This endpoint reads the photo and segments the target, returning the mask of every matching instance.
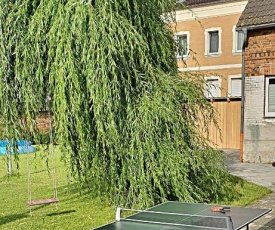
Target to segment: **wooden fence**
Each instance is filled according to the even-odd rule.
[[[229,149],[240,149],[240,133],[241,103],[240,99],[229,100],[225,99],[216,100],[211,103],[217,112],[217,120],[220,131],[214,124],[210,124],[208,137],[209,137],[211,146],[216,148]],[[44,131],[42,132],[49,133],[49,118],[47,112],[41,112],[39,116],[38,126],[39,130]]]

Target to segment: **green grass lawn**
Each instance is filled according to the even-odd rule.
[[[0,156],[0,195],[1,199],[0,206],[0,229],[54,229],[91,229],[109,222],[113,221],[115,216],[115,207],[107,200],[101,200],[86,192],[80,193],[76,182],[71,179],[68,175],[67,170],[63,162],[61,162],[58,150],[56,150],[55,157],[57,185],[58,189],[58,197],[59,201],[57,210],[55,204],[36,206],[32,206],[32,217],[27,206],[28,196],[27,167],[27,155],[22,153],[19,157],[20,167],[17,171],[15,163],[13,164],[14,172],[13,176],[7,176],[7,164],[5,156]],[[32,180],[32,194],[33,200],[43,199],[52,197],[53,192],[52,179],[49,175],[46,164],[46,158],[43,151],[29,154],[32,165],[32,172],[31,176]],[[244,206],[262,197],[270,192],[269,190],[244,181],[236,177],[232,177],[237,195],[234,201],[221,202],[228,204],[238,206]]]

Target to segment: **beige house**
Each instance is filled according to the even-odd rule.
[[[242,68],[242,56],[243,32],[236,32],[236,26],[241,15],[248,1],[240,0],[185,0],[189,9],[178,9],[176,13],[177,24],[175,27],[175,37],[178,43],[177,57],[179,70],[183,72],[186,71],[203,71],[206,82],[206,96],[213,102],[213,106],[216,107],[219,114],[219,122],[222,136],[216,128],[211,127],[211,138],[214,147],[223,148],[240,149],[240,127]]]

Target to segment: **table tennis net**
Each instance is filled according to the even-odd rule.
[[[119,208],[117,209],[116,220],[119,221],[125,221],[142,222],[147,223],[167,225],[182,226],[189,226],[195,229],[198,228],[208,229],[227,230],[233,230],[233,226],[230,216],[224,216],[223,217],[217,216],[208,216],[200,215],[186,214],[174,213],[160,212],[148,211],[128,209]],[[125,212],[129,214],[131,211],[131,215],[127,217],[123,217]]]

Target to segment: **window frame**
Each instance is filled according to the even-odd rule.
[[[173,36],[175,37],[177,52],[176,50],[176,57],[177,59],[184,58],[188,58],[189,54],[189,50],[190,36],[190,32],[188,31],[181,31],[177,33]],[[183,36],[185,35],[187,39],[186,55],[179,55],[178,52],[178,38],[179,36]]]
[[[236,30],[236,26],[234,26],[232,30],[233,36],[233,46],[232,53],[241,54],[243,52],[242,48],[239,50],[237,49],[238,45],[238,33],[242,31]]]
[[[275,112],[270,112],[268,111],[269,99],[269,80],[271,79],[275,79],[275,75],[271,75],[273,76],[265,76],[265,111],[264,109],[265,113],[265,117],[275,117]]]
[[[222,29],[219,27],[215,28],[211,28],[205,29],[205,56],[216,56],[221,54],[222,52],[222,48],[221,50],[222,44],[222,38],[221,40],[222,33]],[[217,30],[219,38],[219,43],[218,52],[210,52],[210,33],[212,32],[216,32]]]
[[[205,87],[204,91],[206,92],[204,93],[206,98],[208,99],[219,98],[221,97],[221,77],[219,76],[209,76],[204,78],[205,82],[205,83],[208,83],[206,82],[210,80],[214,81],[212,80],[217,80],[219,85],[218,88],[218,95],[217,97],[209,96],[208,94],[209,94],[206,90],[206,84],[205,84],[204,88]],[[207,96],[206,94],[207,93]]]
[[[228,97],[241,98],[242,96],[243,95],[237,96],[232,96],[232,79],[240,79],[242,81],[242,75],[240,74],[238,75],[229,75],[228,78]],[[242,82],[241,83],[241,91],[242,89]]]

